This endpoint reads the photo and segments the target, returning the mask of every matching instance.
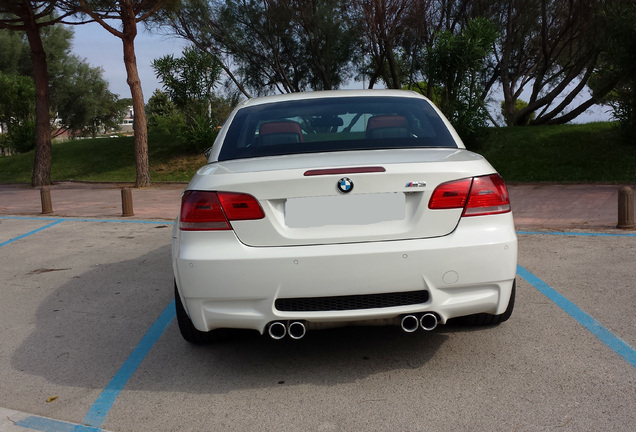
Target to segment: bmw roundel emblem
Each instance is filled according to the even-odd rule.
[[[352,180],[346,177],[345,177],[343,178],[342,178],[338,181],[337,186],[338,190],[342,193],[348,193],[352,191],[354,186]]]

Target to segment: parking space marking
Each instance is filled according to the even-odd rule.
[[[176,313],[174,299],[163,311],[144,336],[93,404],[80,425],[37,416],[30,416],[15,423],[18,426],[28,429],[44,432],[102,432],[101,427],[105,421],[107,416],[115,401],[148,353],[174,319]],[[0,219],[39,220],[51,222],[42,227],[4,242],[0,243],[0,247],[24,238],[66,221],[75,222],[97,222],[163,225],[173,225],[172,221],[158,221],[75,218],[25,217],[9,217],[1,216]]]
[[[164,310],[159,317],[153,324],[103,391],[97,399],[84,418],[82,423],[89,426],[96,427],[101,427],[105,420],[116,399],[122,391],[131,377],[132,377],[150,350],[163,334],[167,328],[172,322],[176,313],[175,304],[174,299]]]
[[[136,220],[114,219],[103,219],[81,218],[68,218],[64,217],[60,218],[44,217],[8,216],[0,216],[0,219],[15,220],[48,220],[60,222],[70,221],[71,222],[91,222],[114,223],[149,224],[158,225],[173,225],[174,221],[154,220]]]
[[[156,342],[157,342],[174,319],[176,314],[174,299],[163,311],[144,336],[96,400],[85,416],[81,425],[77,425],[43,417],[33,416],[28,417],[15,423],[18,426],[43,432],[99,432],[117,398]]]
[[[34,416],[30,416],[22,420],[16,422],[15,425],[24,428],[44,432],[103,432],[102,429],[88,426],[74,424],[48,418]]]
[[[12,239],[10,239],[1,243],[0,242],[0,247],[7,245],[14,242],[30,236],[51,227],[60,223],[64,220],[61,219],[59,220],[55,220],[55,221],[44,226],[21,235]]]
[[[622,357],[636,369],[636,350],[605,327],[599,322],[581,309],[572,302],[539,278],[518,264],[517,270],[517,274],[527,281],[531,285],[542,293],[594,335],[611,349]]]
[[[598,237],[636,237],[636,233],[608,233],[586,232],[568,232],[546,231],[517,231],[517,235],[545,235],[568,236]]]

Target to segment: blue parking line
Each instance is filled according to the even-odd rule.
[[[518,264],[517,273],[521,277],[547,297],[593,334],[607,346],[636,368],[636,350],[605,327],[599,322],[593,318],[564,296],[552,288],[546,283]]]
[[[20,427],[43,432],[102,432],[102,429],[88,426],[74,424],[48,418],[34,416],[30,416],[22,420],[15,422],[15,425]]]
[[[82,423],[89,426],[96,427],[101,427],[107,416],[115,401],[146,356],[150,350],[163,334],[174,319],[176,312],[174,299],[164,310],[139,343],[97,399],[84,418]]]
[[[37,217],[15,216],[0,216],[0,219],[13,220],[53,220],[61,222],[69,221],[72,222],[91,222],[114,223],[146,224],[159,225],[173,225],[174,221],[150,220],[141,220],[119,219],[102,219],[80,218]]]
[[[159,317],[153,324],[99,396],[84,418],[81,425],[61,421],[37,416],[30,416],[15,423],[18,426],[43,432],[99,432],[107,416],[115,401],[148,353],[175,318],[175,304],[173,300],[163,311]],[[43,217],[12,217],[0,216],[1,219],[38,220],[50,221],[52,222],[42,227],[4,242],[0,243],[0,247],[29,236],[65,221],[84,222],[103,222],[149,224],[158,225],[173,225],[171,221],[116,220],[104,219],[53,218]]]
[[[609,233],[587,232],[568,232],[546,231],[517,231],[517,235],[543,235],[566,236],[573,236],[596,237],[636,237],[636,233],[623,232],[619,233]]]
[[[18,426],[44,432],[100,432],[103,424],[116,399],[120,394],[147,355],[150,350],[160,338],[171,323],[176,315],[174,299],[163,311],[144,336],[93,404],[84,418],[81,425],[74,424],[37,416],[30,416],[15,423]]]
[[[0,243],[0,247],[4,246],[32,235],[51,227],[58,224],[62,222],[64,220],[58,219],[57,220],[44,226],[14,238]]]

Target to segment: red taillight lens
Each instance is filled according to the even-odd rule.
[[[180,229],[188,231],[203,230],[227,230],[231,228],[227,219],[224,213],[217,195],[215,192],[196,191],[186,191],[182,197],[182,201],[180,217]]]
[[[468,203],[464,211],[463,216],[474,216],[494,214],[506,213],[511,211],[509,196],[504,180],[497,174],[474,178]]]
[[[429,202],[429,209],[444,209],[463,208],[466,204],[469,194],[472,180],[471,178],[440,184],[434,191]]]
[[[463,216],[474,216],[505,213],[511,211],[508,192],[504,180],[497,174],[460,180],[441,184],[434,191],[429,202],[429,208],[434,210],[443,209],[464,208]]]
[[[264,213],[259,203],[253,196],[246,194],[219,192],[218,196],[225,214],[230,221],[241,220],[252,220],[261,219],[264,217]]]
[[[252,195],[221,192],[197,191],[187,191],[183,194],[180,217],[180,229],[186,231],[215,230],[231,230],[230,220],[262,219],[264,214],[257,200]]]

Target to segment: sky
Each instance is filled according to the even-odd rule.
[[[101,67],[103,71],[103,76],[109,83],[110,92],[117,94],[121,98],[130,98],[130,91],[126,81],[126,74],[123,59],[122,43],[120,39],[110,34],[97,23],[72,26],[75,33],[73,41],[73,53],[84,59],[93,67]],[[135,42],[137,64],[145,101],[151,97],[155,89],[161,89],[161,83],[156,79],[151,64],[153,60],[169,54],[179,57],[187,42],[179,38],[156,33],[148,33],[141,24]],[[611,116],[608,111],[608,107],[597,106],[590,109],[576,119],[574,123],[585,123],[595,121],[608,121]],[[499,103],[503,96],[497,101],[489,106],[492,112],[497,112]],[[353,83],[346,88],[362,88],[362,83]],[[580,96],[575,100],[582,101],[584,97]],[[499,99],[496,94],[493,99]]]
[[[119,95],[119,98],[131,98],[130,90],[126,81],[126,72],[124,67],[122,41],[108,32],[97,23],[91,23],[71,27],[74,32],[72,52],[94,67],[101,67],[103,71],[103,78],[109,82],[109,88],[112,93]],[[155,89],[161,89],[161,83],[156,79],[151,64],[153,60],[170,54],[180,58],[182,50],[187,44],[183,39],[157,34],[150,34],[140,25],[138,34],[135,40],[135,49],[138,69],[145,101],[151,97]]]

